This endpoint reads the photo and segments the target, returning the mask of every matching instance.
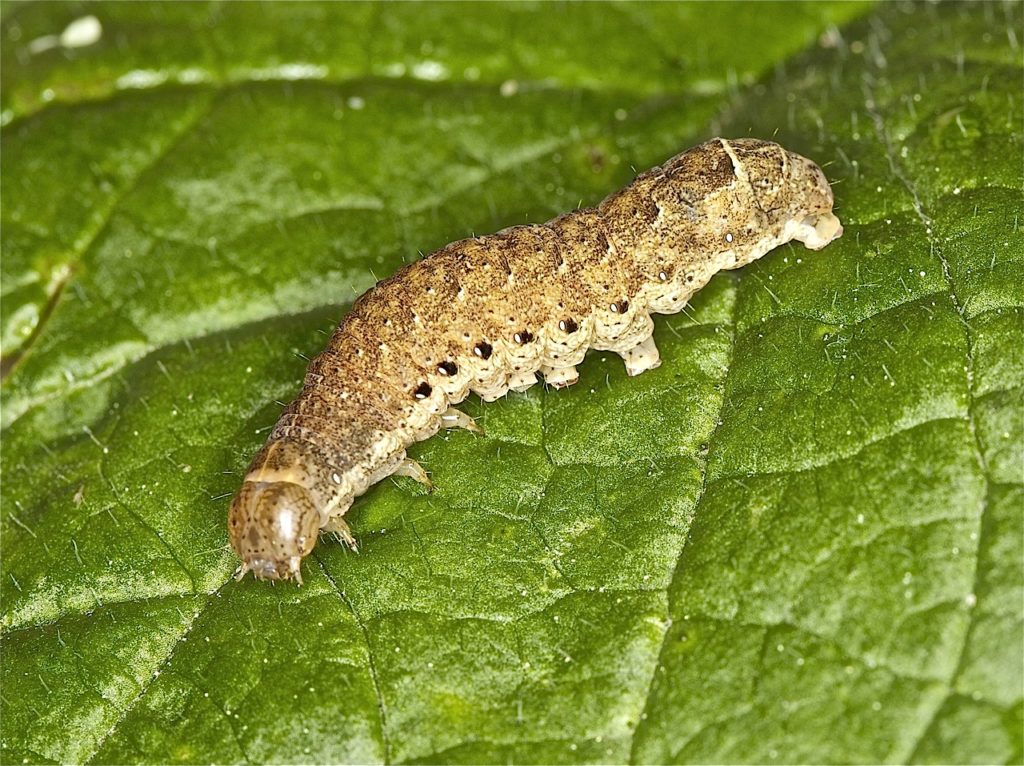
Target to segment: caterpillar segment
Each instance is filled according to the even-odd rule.
[[[335,534],[354,549],[356,543],[343,517],[355,498],[388,475],[408,476],[430,488],[428,473],[406,455],[406,448],[446,427],[480,431],[471,418],[453,407],[473,393],[488,402],[538,383],[538,373],[547,385],[560,389],[578,382],[577,368],[590,348],[620,354],[631,377],[660,365],[651,315],[677,313],[718,271],[742,267],[793,239],[816,251],[843,234],[827,179],[816,164],[771,142],[745,138],[710,140],[643,174],[593,208],[576,210],[541,225],[517,226],[490,235],[455,242],[404,268],[363,295],[336,329],[323,353],[311,362],[301,393],[287,408],[249,468],[229,511],[229,537],[242,562],[239,577],[251,570],[258,579],[301,579],[301,564],[323,531]]]

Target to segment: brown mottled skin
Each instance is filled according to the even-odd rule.
[[[590,347],[622,354],[631,375],[659,365],[650,313],[676,313],[718,270],[739,268],[793,238],[817,250],[842,234],[829,185],[818,165],[769,141],[713,139],[643,174],[594,208],[575,210],[546,224],[514,227],[486,236],[455,242],[404,268],[363,295],[340,324],[323,353],[311,362],[302,392],[285,410],[266,444],[255,457],[229,512],[230,541],[242,560],[239,576],[250,570],[259,578],[300,578],[300,564],[323,530],[336,532],[354,546],[343,517],[354,497],[396,470],[427,482],[421,468],[405,458],[405,447],[453,424],[472,429],[472,421],[450,408],[473,391],[487,401],[532,385],[539,371],[547,382],[559,388],[576,382],[575,368]]]

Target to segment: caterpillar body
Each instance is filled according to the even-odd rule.
[[[231,543],[241,559],[238,577],[251,570],[258,579],[301,579],[300,566],[322,531],[334,532],[354,548],[356,544],[343,518],[354,498],[385,477],[397,473],[430,483],[422,468],[406,457],[406,447],[447,427],[476,428],[471,418],[452,407],[474,391],[486,402],[531,387],[539,374],[553,387],[571,386],[578,378],[575,368],[590,348],[621,354],[630,376],[658,366],[651,313],[676,313],[718,270],[739,268],[792,239],[818,250],[842,234],[828,181],[817,164],[768,141],[714,139],[680,154],[638,177],[595,207],[575,210],[544,224],[512,227],[488,236],[457,241],[405,267],[364,294],[337,328],[323,353],[310,363],[300,395],[287,407],[249,469],[228,513]]]

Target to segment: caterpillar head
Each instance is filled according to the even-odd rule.
[[[309,490],[298,484],[286,481],[263,482],[247,480],[233,500],[229,513],[229,529],[232,546],[243,561],[238,573],[239,579],[249,570],[259,579],[296,579],[301,583],[300,565],[303,558],[311,552],[316,542],[320,524],[320,515]]]

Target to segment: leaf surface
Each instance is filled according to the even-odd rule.
[[[76,4],[30,3],[3,7],[3,265],[2,762],[1020,762],[1022,755],[1022,507],[1024,500],[1024,241],[1021,231],[1020,5],[625,5],[89,4],[103,35],[88,47],[62,47],[58,36],[83,10]],[[449,241],[594,203],[647,167],[713,134],[769,136],[827,166],[847,234],[820,254],[786,246],[744,270],[718,275],[684,314],[657,320],[661,368],[628,380],[619,359],[592,353],[577,387],[466,405],[487,434],[450,433],[413,448],[438,488],[428,496],[408,479],[385,480],[358,501],[350,514],[361,555],[324,540],[308,563],[304,587],[233,581],[224,514],[246,464],[353,297],[402,264]]]

